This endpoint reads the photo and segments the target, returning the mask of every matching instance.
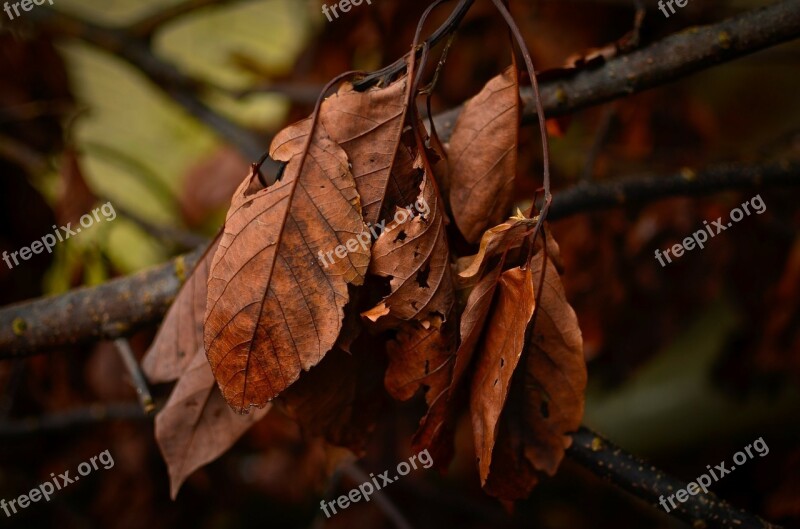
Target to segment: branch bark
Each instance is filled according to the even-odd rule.
[[[661,496],[667,497],[680,489],[686,489],[687,484],[669,475],[645,461],[627,452],[585,427],[581,427],[579,431],[573,435],[573,443],[567,454],[577,462],[595,474],[606,479],[635,496],[661,510],[659,503]],[[711,529],[779,529],[781,528],[743,510],[736,509],[710,492],[706,494],[690,495],[685,503],[676,502],[678,508],[670,510],[669,514],[695,527]]]
[[[717,23],[688,29],[633,52],[616,57],[594,69],[579,70],[572,77],[540,82],[540,88],[545,115],[551,117],[568,114],[580,109],[662,85],[715,65],[800,37],[800,3],[795,0],[783,0],[772,5],[749,11]],[[461,107],[444,112],[435,118],[437,131],[444,140],[449,138]],[[536,123],[536,112],[531,88],[522,92],[524,104],[523,123]]]
[[[0,309],[0,359],[19,358],[67,346],[82,344],[99,339],[113,339],[128,335],[145,325],[157,323],[164,315],[183,281],[202,253],[202,249],[197,249],[166,264],[94,287],[77,289],[61,295],[27,301]],[[660,177],[653,176],[601,184],[580,185],[556,194],[552,203],[549,219],[554,220],[586,211],[624,206],[639,206],[670,196],[707,194],[738,189],[764,189],[770,187],[800,185],[800,161],[759,165],[731,165],[716,167],[696,173],[682,173]]]

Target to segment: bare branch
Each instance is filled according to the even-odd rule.
[[[152,397],[144,375],[138,362],[135,356],[128,340],[124,338],[119,338],[114,340],[114,344],[131,378],[131,381],[136,391],[140,403],[145,414],[152,414],[155,410],[155,404]]]
[[[800,37],[800,3],[795,0],[783,0],[772,5],[746,12],[718,23],[688,29],[631,53],[615,57],[598,68],[581,70],[570,78],[541,82],[540,86],[546,117],[568,114],[580,109],[662,85],[715,65]],[[449,138],[461,107],[448,111],[436,117],[436,128],[443,139]],[[526,88],[522,95],[524,101],[523,122],[529,124],[536,123],[536,112],[532,91]]]
[[[587,428],[583,427],[573,435],[573,443],[567,454],[581,465],[658,509],[661,496],[668,496],[680,489],[686,489],[687,484],[671,476],[647,462],[627,452]],[[690,495],[685,503],[677,502],[677,508],[670,510],[669,514],[687,523],[693,527],[701,527],[709,529],[780,529],[780,527],[742,510],[738,510],[710,493]]]
[[[98,404],[82,408],[35,417],[10,421],[0,421],[0,437],[7,438],[28,436],[34,434],[41,434],[68,429],[75,427],[94,424],[115,419],[153,419],[146,415],[138,403],[124,403]]]
[[[202,253],[202,249],[198,249],[167,264],[95,287],[78,289],[59,296],[38,299],[0,308],[0,359],[18,358],[66,346],[86,343],[99,339],[112,339],[128,335],[144,325],[156,323],[161,319],[174,298],[181,283]],[[761,165],[728,165],[697,172],[686,172],[660,177],[652,176],[601,184],[580,185],[556,194],[553,200],[549,219],[553,220],[588,211],[615,207],[644,205],[666,197],[682,195],[702,195],[738,189],[765,189],[771,187],[800,185],[800,162],[787,162]]]
[[[188,273],[192,269],[203,250],[197,249],[168,263],[124,278],[116,279],[95,287],[76,289],[64,295],[38,299],[0,309],[4,315],[1,319],[0,342],[6,345],[6,358],[21,357],[40,350],[44,351],[71,345],[83,344],[100,339],[113,339],[130,334],[142,326],[156,322],[163,316]]]

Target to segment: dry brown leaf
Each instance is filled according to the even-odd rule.
[[[374,350],[374,344],[366,348],[361,340],[353,344],[353,353],[349,354],[336,348],[329,353],[322,362],[307,373],[301,374],[300,379],[281,396],[289,412],[307,433],[323,436],[330,444],[346,447],[358,454],[364,451],[369,435],[386,403],[386,395],[381,383],[381,378],[386,366],[384,357]]]
[[[513,188],[516,170],[520,114],[519,82],[516,66],[512,65],[501,74],[489,81],[480,93],[466,103],[456,122],[449,144],[448,159],[448,173],[450,181],[450,203],[456,225],[468,242],[477,242],[486,228],[499,223],[507,216],[513,200]]]
[[[424,200],[430,212],[426,215],[419,214],[410,220],[406,220],[410,215],[406,210],[397,208],[395,218],[373,245],[373,256],[370,266],[370,273],[377,276],[389,278],[391,293],[379,304],[362,314],[374,323],[374,327],[382,330],[396,328],[404,322],[414,320],[423,321],[437,316],[443,318],[449,314],[454,302],[453,285],[449,259],[449,250],[445,231],[444,216],[434,186],[426,175],[423,180],[418,200]]]
[[[207,297],[207,284],[210,265],[222,235],[220,233],[211,243],[188,277],[168,311],[156,337],[147,352],[142,362],[142,369],[152,383],[170,382],[179,378],[185,371],[198,349],[203,349],[203,327]]]
[[[495,446],[489,475],[484,486],[487,492],[502,499],[511,500],[526,497],[537,481],[540,473],[551,475],[555,473],[572,438],[568,434],[578,429],[582,418],[587,375],[580,330],[575,312],[566,300],[564,289],[553,260],[559,259],[556,243],[548,239],[548,247],[553,259],[548,259],[544,281],[534,319],[532,332],[521,361],[522,370],[518,369],[513,380],[508,401],[500,420],[501,424]],[[544,254],[540,251],[534,257],[530,266],[534,288],[538,287],[544,263]]]
[[[504,223],[488,229],[481,238],[478,253],[473,256],[462,258],[461,262],[465,263],[458,275],[460,281],[468,283],[482,276],[491,259],[508,249],[517,248],[522,245],[526,237],[533,229],[537,219],[528,219],[521,215],[509,219]]]
[[[512,377],[523,351],[526,329],[533,314],[535,303],[533,280],[530,269],[516,268],[503,272],[499,278],[496,299],[482,343],[482,350],[477,362],[470,393],[470,411],[472,419],[476,453],[478,457],[480,476],[483,485],[488,477],[498,426],[498,421],[506,401]]]
[[[482,278],[471,291],[467,300],[465,308],[461,316],[460,327],[460,343],[456,355],[452,384],[455,388],[459,386],[472,360],[474,352],[484,328],[487,316],[491,307],[498,281],[501,275],[502,268],[499,264]]]
[[[189,367],[179,380],[164,408],[157,416],[155,422],[155,436],[169,471],[171,486],[171,495],[174,500],[185,479],[199,468],[212,461],[230,448],[252,425],[266,414],[269,407],[246,416],[238,415],[231,410],[216,387],[213,375],[204,353],[200,348],[193,357]]]
[[[343,83],[338,92],[323,101],[320,112],[320,123],[329,135],[347,154],[357,189],[361,197],[364,221],[374,223],[378,220],[390,182],[390,174],[395,161],[406,116],[408,93],[407,77],[403,77],[385,87],[373,87],[362,92],[355,91],[350,83]]]
[[[317,254],[332,251],[338,246],[360,237],[368,243],[371,235],[362,221],[360,201],[345,153],[319,126],[315,128],[313,141],[307,142],[312,123],[310,118],[282,130],[273,141],[270,155],[275,160],[287,162],[282,178],[269,188],[258,190],[258,174],[252,173],[235,193],[219,247],[211,266],[204,336],[208,359],[224,397],[235,410],[243,413],[253,406],[261,407],[296,381],[301,371],[316,365],[333,346],[342,327],[343,309],[349,298],[347,284],[361,285],[369,262],[370,251],[359,244],[343,257],[326,266],[318,260]]]
[[[453,436],[457,409],[449,403],[455,344],[452,320],[444,323],[441,317],[433,317],[430,321],[407,323],[402,326],[395,340],[388,343],[387,350],[389,365],[385,377],[385,388],[394,399],[403,401],[412,398],[421,387],[427,388],[425,395],[428,411],[421,421],[413,440],[414,450],[429,449],[437,468],[446,468],[453,455]]]

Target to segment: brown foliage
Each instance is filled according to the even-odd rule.
[[[414,87],[419,71],[399,73],[393,81],[359,91],[346,81],[307,118],[281,131],[273,141],[270,156],[286,164],[276,183],[264,187],[256,165],[235,193],[218,246],[203,259],[167,317],[145,363],[152,380],[180,379],[166,408],[159,416],[157,434],[173,479],[173,495],[189,473],[224,450],[265,412],[240,420],[229,408],[222,412],[214,378],[231,410],[241,413],[276,402],[307,433],[361,454],[388,397],[405,402],[422,392],[427,408],[412,441],[414,450],[429,450],[438,469],[447,469],[454,453],[456,423],[465,412],[471,415],[481,482],[488,492],[508,501],[526,496],[541,473],[553,474],[564,454],[566,436],[580,424],[586,378],[580,331],[557,274],[558,250],[542,218],[517,215],[498,225],[510,212],[519,138],[519,77],[516,64],[491,81],[467,106],[457,123],[447,152],[439,152],[416,113]],[[186,352],[196,349],[202,329],[208,364],[199,353],[187,370]],[[463,238],[448,228],[450,211]],[[448,187],[443,197],[440,179],[446,174]],[[219,425],[227,433],[210,441]],[[208,277],[206,302],[202,300],[204,277]]]

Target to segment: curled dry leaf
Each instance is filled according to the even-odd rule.
[[[434,186],[426,175],[423,179],[418,200],[420,204],[425,203],[429,212],[425,215],[420,214],[410,218],[411,214],[408,210],[397,208],[394,219],[376,241],[373,247],[373,256],[369,270],[372,275],[389,278],[391,293],[378,305],[363,314],[379,329],[397,328],[402,322],[414,320],[421,321],[436,317],[445,318],[450,312],[454,299],[452,277],[449,259],[449,250],[445,231],[444,216]]]
[[[143,359],[142,367],[149,380],[154,383],[172,382],[183,374],[198,350],[203,348],[203,326],[207,297],[207,284],[210,265],[222,235],[218,234],[201,257],[185,282],[167,313],[157,335]],[[185,274],[185,269],[178,272]],[[183,261],[179,260],[179,266]]]
[[[509,219],[506,223],[501,224],[486,231],[481,238],[478,254],[465,258],[463,262],[470,263],[458,273],[460,280],[468,282],[482,276],[491,259],[500,254],[508,248],[516,248],[522,245],[527,235],[534,227],[536,219],[529,219],[522,217]]]
[[[535,300],[531,269],[514,268],[503,272],[499,279],[495,302],[482,343],[482,352],[477,362],[470,393],[470,410],[481,481],[485,483],[490,467],[500,415],[505,405],[512,377],[523,351],[527,326],[534,312]]]
[[[554,475],[571,440],[569,433],[576,431],[580,424],[584,408],[584,396],[587,376],[580,330],[575,312],[566,300],[564,289],[556,268],[550,258],[545,265],[544,253],[540,251],[534,257],[530,267],[534,288],[538,288],[542,268],[546,269],[538,306],[535,312],[532,331],[513,381],[506,407],[503,411],[490,470],[484,488],[489,493],[502,499],[511,500],[526,497],[537,481],[539,472]],[[552,257],[558,260],[557,247],[554,241],[548,240],[548,253],[556,252]]]
[[[500,75],[490,80],[479,94],[466,103],[456,122],[449,144],[448,159],[449,197],[455,223],[468,242],[477,242],[486,228],[499,223],[507,216],[513,200],[513,187],[516,169],[519,137],[520,105],[518,73],[516,66],[512,65]]]
[[[281,131],[273,141],[270,154],[273,159],[287,163],[282,179],[266,189],[251,191],[258,187],[258,176],[254,173],[242,183],[233,198],[220,244],[211,266],[204,336],[208,360],[225,399],[236,411],[244,412],[253,406],[261,407],[296,381],[301,371],[316,365],[333,346],[342,327],[343,309],[349,298],[347,284],[362,284],[369,261],[369,250],[359,245],[344,257],[326,265],[315,257],[360,236],[369,241],[370,235],[362,220],[360,202],[345,152],[329,138],[321,126],[314,127],[313,140],[309,141],[313,119],[309,118]]]
[[[171,495],[174,500],[185,479],[199,468],[215,459],[230,448],[252,425],[267,413],[268,407],[247,416],[238,415],[231,410],[216,387],[213,375],[203,351],[199,348],[193,356],[191,364],[179,380],[164,408],[156,417],[155,424],[156,438],[169,471],[171,486]]]

